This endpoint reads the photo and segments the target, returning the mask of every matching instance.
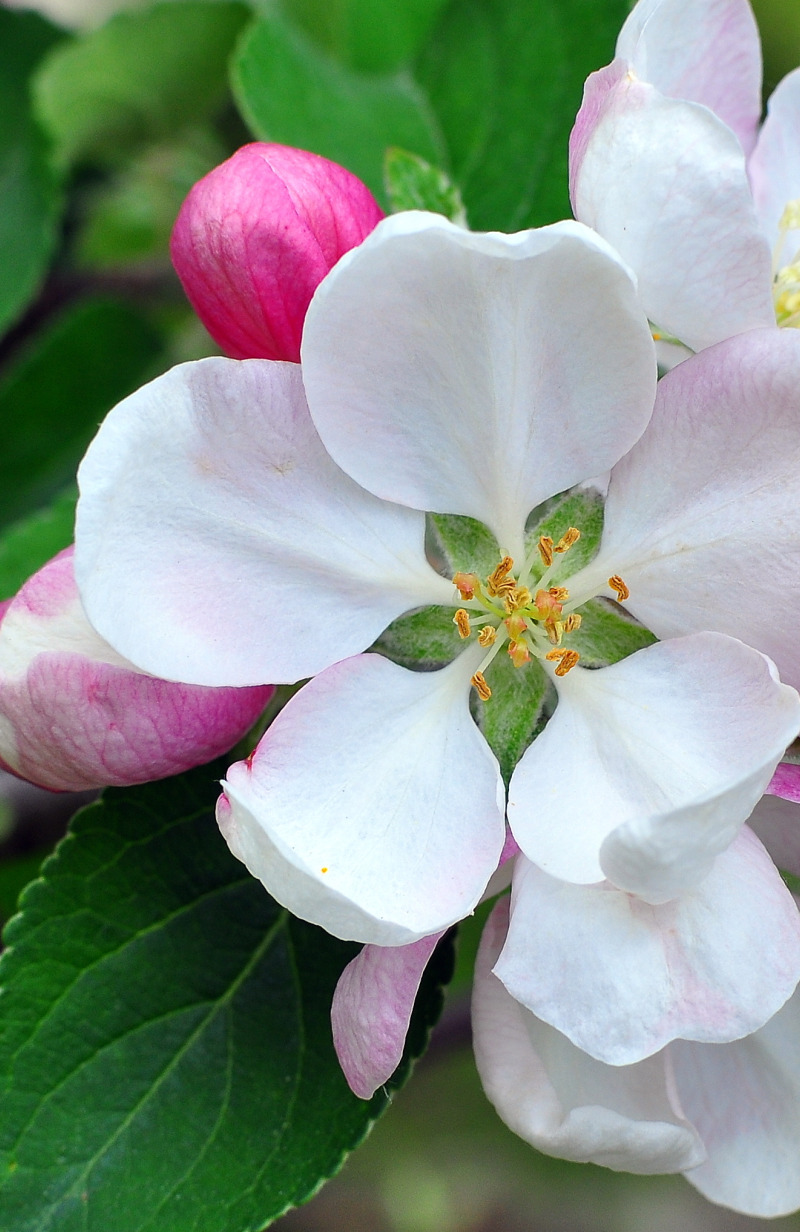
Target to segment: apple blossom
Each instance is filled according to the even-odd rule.
[[[0,767],[52,790],[80,790],[108,785],[128,785],[174,774],[207,761],[230,748],[253,724],[272,693],[271,687],[210,689],[154,679],[135,668],[98,636],[83,613],[73,574],[72,549],[65,550],[29,579],[14,598],[0,605]]]
[[[231,357],[299,360],[303,323],[309,302],[318,284],[343,254],[361,242],[383,216],[371,193],[357,177],[337,164],[315,154],[277,144],[257,142],[245,146],[199,181],[188,194],[176,221],[171,243],[171,257],[190,301],[209,332]]]
[[[620,33],[614,63],[589,77],[570,143],[571,194],[575,216],[603,234],[637,273],[642,303],[658,334],[697,350],[760,325],[800,325],[800,69],[790,74],[772,95],[766,120],[759,133],[761,68],[758,31],[747,0],[639,0]]]

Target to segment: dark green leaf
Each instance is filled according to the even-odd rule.
[[[72,541],[77,490],[72,486],[59,496],[49,507],[15,523],[0,532],[0,601],[14,595],[27,578]]]
[[[366,72],[385,72],[397,68],[416,53],[444,5],[445,0],[282,0],[281,10],[304,29],[306,33],[332,56],[348,66]]]
[[[3,449],[0,455],[0,525],[18,519],[48,500],[74,478],[75,468],[104,414],[148,375],[162,344],[158,335],[139,311],[117,302],[101,299],[86,301],[67,310],[56,323],[39,335],[0,382],[0,422],[3,426]]]
[[[227,90],[227,62],[234,43],[250,12],[238,3],[198,3],[187,0],[115,16],[104,26],[53,52],[41,67],[34,85],[38,116],[53,139],[59,160],[64,164],[90,156],[116,161],[131,146],[173,134],[188,122],[193,124],[217,110]]]
[[[401,149],[391,148],[386,152],[384,168],[385,186],[392,210],[396,212],[415,209],[440,213],[457,224],[466,226],[467,220],[459,191],[443,171],[415,155]]]
[[[417,76],[428,93],[449,146],[451,170],[462,191],[473,228],[513,230],[570,216],[567,182],[567,141],[581,98],[585,76],[613,59],[616,36],[628,12],[627,0],[452,0],[420,57]]]
[[[256,137],[308,149],[340,163],[362,178],[377,196],[383,200],[383,164],[385,149],[396,144],[434,162],[441,161],[441,141],[422,94],[408,76],[375,77],[360,75],[331,60],[287,24],[271,17],[258,21],[244,37],[233,61],[233,89],[243,116]]]
[[[382,1092],[367,1104],[351,1095],[338,1068],[330,1040],[329,1003],[339,972],[357,949],[287,915],[228,852],[213,819],[222,764],[162,783],[107,794],[105,800],[77,816],[66,839],[21,900],[22,911],[5,930],[8,949],[0,965],[3,982],[0,1070],[4,1079],[0,1118],[0,1226],[7,1232],[255,1232],[289,1206],[306,1198],[361,1138],[388,1101]],[[440,983],[452,975],[452,953],[445,949],[428,973],[410,1036],[412,1052],[420,1050],[441,1003]]]
[[[64,35],[34,14],[12,12],[0,6],[0,195],[2,202],[0,213],[0,333],[12,322],[37,290],[56,242],[61,195],[57,179],[50,167],[45,141],[34,120],[29,90],[29,77],[37,62]]]

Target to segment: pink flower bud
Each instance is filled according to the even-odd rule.
[[[362,242],[384,215],[366,186],[346,169],[315,154],[275,144],[255,143],[245,146],[195,185],[182,206],[172,234],[171,257],[188,297],[209,332],[231,357],[298,361],[305,314],[316,287],[344,253]]]
[[[54,558],[28,581],[13,599],[0,605],[0,768],[52,790],[79,790],[108,785],[128,785],[172,775],[205,762],[229,749],[251,726],[272,694],[272,686],[244,688],[209,688],[169,682],[146,675],[122,658],[95,632],[85,616],[74,579],[71,547]]]

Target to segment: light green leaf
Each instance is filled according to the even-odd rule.
[[[514,230],[571,216],[567,187],[567,143],[588,74],[613,59],[616,36],[628,12],[627,0],[452,0],[418,59],[417,78],[428,94],[449,146],[451,171],[461,188],[473,228]]]
[[[161,339],[139,311],[110,299],[87,300],[66,310],[58,320],[37,336],[8,371],[0,386],[0,422],[3,426],[3,448],[0,454],[0,526],[29,514],[54,496],[74,477],[76,466],[105,413],[147,377],[160,351]]]
[[[493,659],[485,673],[486,680],[492,690],[492,696],[484,703],[472,692],[471,701],[473,715],[499,762],[504,780],[507,786],[515,766],[527,748],[543,728],[555,708],[556,700],[555,688],[538,662],[534,659],[518,670],[504,650]]]
[[[43,55],[64,36],[35,14],[12,12],[0,6],[0,195],[2,202],[0,213],[0,333],[12,323],[37,290],[55,246],[62,199],[59,182],[50,166],[45,140],[34,120],[29,90],[30,74]]]
[[[72,542],[77,490],[72,486],[63,493],[48,507],[0,531],[0,601],[14,595],[28,578],[56,554]]]
[[[431,606],[399,617],[384,631],[371,648],[405,667],[429,670],[443,666],[452,661],[464,647],[453,622],[454,608]]]
[[[366,72],[386,72],[397,68],[415,54],[432,27],[446,0],[282,0],[281,10],[305,30],[307,35],[335,58],[347,66]]]
[[[484,579],[498,564],[502,555],[492,532],[480,521],[465,516],[445,514],[429,514],[427,520],[426,549],[437,570],[450,578],[458,571],[473,572]]]
[[[535,549],[541,537],[549,536],[556,544],[571,527],[580,530],[580,539],[562,555],[555,555],[554,562],[557,566],[552,575],[553,583],[561,583],[591,562],[599,549],[603,529],[604,513],[604,500],[597,490],[588,488],[570,491],[552,498],[530,515],[526,529],[526,554],[533,557],[535,563],[533,573],[534,581],[541,577],[545,567]]]
[[[289,916],[229,853],[212,817],[222,763],[162,783],[108,792],[103,802],[79,814],[68,836],[21,899],[21,912],[7,927],[1,978],[0,1224],[5,1232],[195,1232],[258,1232],[274,1217],[311,1194],[359,1141],[388,1102],[384,1091],[364,1103],[349,1092],[332,1049],[329,1016],[331,995],[341,970],[357,949]],[[411,1032],[408,1055],[418,1055],[441,1004],[441,983],[452,975],[452,951],[445,948],[428,971]]]
[[[256,137],[304,148],[339,162],[361,178],[379,199],[384,199],[382,174],[385,149],[398,145],[434,162],[441,162],[441,140],[421,90],[405,75],[374,77],[357,74],[328,58],[297,31],[275,18],[262,18],[245,34],[234,59],[232,74],[233,87],[242,115]]]
[[[218,109],[227,91],[227,62],[235,40],[250,15],[246,6],[236,3],[199,3],[186,0],[115,16],[107,24],[54,51],[42,65],[35,80],[36,113],[54,141],[58,159],[64,165],[90,156],[117,162],[132,146],[173,134],[186,124],[194,124]]]
[[[458,189],[443,171],[415,155],[397,148],[392,148],[386,151],[384,170],[385,186],[393,212],[416,209],[440,213],[458,225],[466,227],[467,221],[463,203]]]
[[[654,644],[658,639],[646,628],[625,612],[623,607],[610,599],[596,598],[581,606],[582,623],[580,629],[568,635],[565,644],[580,653],[582,667],[601,667],[617,662],[641,649]]]

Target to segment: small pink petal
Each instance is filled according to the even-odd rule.
[[[391,1076],[401,1059],[415,999],[425,967],[443,933],[439,932],[408,945],[397,947],[365,946],[343,971],[334,994],[331,1011],[334,1046],[348,1084],[357,1096],[367,1100]]]
[[[343,254],[362,242],[384,215],[367,188],[347,170],[315,154],[267,142],[247,145],[197,183],[187,197],[176,222],[171,243],[172,259],[187,295],[207,329],[231,357],[299,360],[301,334],[308,304],[318,284]]]

